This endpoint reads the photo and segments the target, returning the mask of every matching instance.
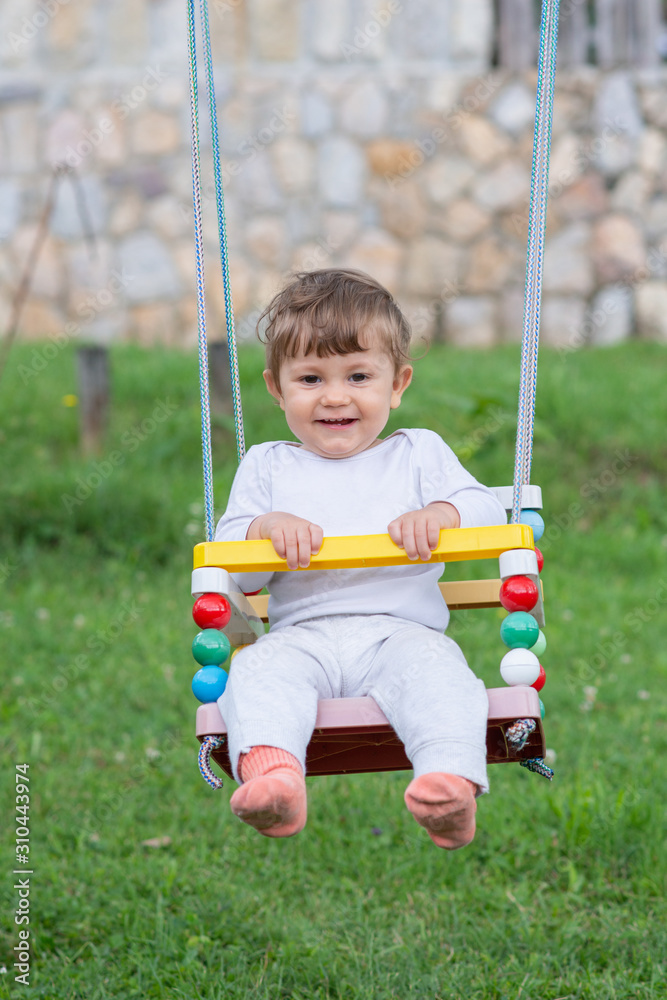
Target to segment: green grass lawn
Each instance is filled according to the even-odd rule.
[[[666,350],[639,342],[622,348],[541,357],[533,480],[543,485],[547,531],[543,541],[548,647],[544,655],[547,746],[557,754],[553,784],[514,765],[491,769],[492,794],[479,801],[477,838],[469,848],[453,854],[437,850],[403,807],[407,773],[322,778],[309,781],[309,825],[298,838],[271,842],[240,824],[228,811],[231,782],[213,793],[197,774],[194,732],[189,581],[192,544],[203,537],[196,359],[180,353],[120,347],[113,351],[113,414],[107,442],[98,459],[82,460],[77,451],[77,410],[62,401],[76,391],[74,355],[66,349],[35,372],[44,345],[16,347],[0,387],[0,555],[1,719],[3,811],[0,948],[0,997],[105,998],[225,998],[503,1000],[617,1000],[665,998],[665,668],[667,663]],[[467,353],[433,346],[390,426],[428,426],[444,435],[478,478],[493,485],[511,481],[519,349]],[[14,764],[30,763],[31,812],[30,987],[14,982],[15,914]],[[488,686],[499,686],[499,612],[454,614],[451,630]],[[260,384],[261,352],[248,348],[241,358],[248,443],[286,435],[281,415]],[[222,511],[236,462],[232,428],[224,417],[213,427],[217,507]],[[451,566],[452,573],[496,574],[494,565]]]

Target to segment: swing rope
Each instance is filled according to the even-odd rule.
[[[205,299],[205,279],[201,200],[201,170],[198,105],[198,83],[194,0],[188,0],[188,25],[191,125],[192,170],[197,296],[198,344],[205,516],[205,535],[207,542],[214,539],[215,527],[211,439],[211,427]],[[215,88],[213,73],[207,0],[199,0],[204,45],[211,128],[217,212],[230,368],[238,460],[243,458],[245,450],[238,364],[231,286],[229,275],[227,238],[220,165]]]
[[[559,0],[542,0],[535,127],[532,164],[522,346],[513,493],[512,523],[520,522],[522,486],[530,483],[532,454],[538,355],[543,256],[547,206],[554,82],[557,47]]]

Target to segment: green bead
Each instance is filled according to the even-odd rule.
[[[541,719],[544,719],[545,715],[545,708],[544,704],[540,698],[539,701]]]
[[[530,647],[532,652],[539,657],[543,654],[547,646],[547,641],[545,635],[540,629],[539,632],[538,637],[534,644]]]
[[[217,629],[205,629],[196,636],[192,644],[192,652],[195,659],[201,666],[219,666],[227,660],[230,650],[230,643],[227,637]]]
[[[531,648],[538,638],[539,628],[535,618],[530,614],[524,611],[518,611],[510,614],[504,619],[500,627],[500,635],[502,640],[510,649],[521,648]]]

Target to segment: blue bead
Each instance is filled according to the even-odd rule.
[[[545,527],[543,519],[537,510],[526,509],[521,512],[520,519],[520,523],[530,525],[533,530],[533,536],[535,542],[539,541],[543,534]]]
[[[192,689],[193,693],[198,700],[203,703],[209,703],[217,701],[224,691],[227,683],[228,676],[226,672],[218,666],[203,666],[194,676],[192,682]]]
[[[219,666],[227,660],[230,650],[230,642],[226,635],[217,629],[211,628],[198,633],[192,644],[192,652],[195,659],[201,666],[208,666],[212,665]]]
[[[541,699],[538,699],[539,701],[541,719],[544,719],[545,715],[545,708],[544,704]]]

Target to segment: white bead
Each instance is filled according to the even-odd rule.
[[[540,675],[540,664],[536,655],[529,650],[519,648],[510,650],[501,660],[500,672],[503,679],[509,686],[522,685],[532,685]]]
[[[538,576],[538,568],[536,552],[532,549],[513,549],[502,553],[499,557],[499,565],[500,577],[504,580],[513,576]]]
[[[537,510],[542,509],[542,495],[540,486],[532,485],[522,485],[521,500],[521,509],[533,509]],[[513,486],[507,486],[505,487],[494,487],[492,490],[506,511],[511,511],[513,507]]]
[[[192,571],[192,581],[191,592],[193,596],[199,596],[205,593],[219,593],[225,595],[229,593],[231,580],[226,570],[218,567],[200,567]]]

